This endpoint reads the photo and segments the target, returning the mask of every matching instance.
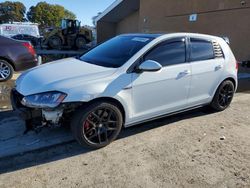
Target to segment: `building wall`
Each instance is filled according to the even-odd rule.
[[[250,33],[249,35],[250,27],[249,21],[250,15],[250,1],[248,0],[245,5],[242,5],[240,0],[225,0],[219,2],[215,0],[202,0],[202,4],[200,0],[184,0],[180,1],[172,0],[141,0],[140,11],[139,30],[143,32],[194,32],[203,33],[221,36],[226,36],[230,38],[231,46],[238,60],[250,60]],[[193,22],[189,22],[189,16],[194,13],[198,13],[197,21]],[[157,12],[151,11],[153,10],[157,10]]]
[[[139,11],[137,11],[133,13],[128,16],[119,22],[117,23],[116,28],[116,33],[117,35],[125,33],[129,33],[133,32],[134,33],[139,32]]]
[[[97,22],[97,29],[96,27],[97,33],[97,43],[101,43],[108,39],[109,39],[116,35],[116,23],[106,22],[104,22],[100,20],[100,21]]]
[[[230,38],[231,46],[235,54],[237,59],[241,61],[246,60],[250,60],[250,0],[205,0],[183,0],[179,1],[175,0],[140,0],[140,10],[130,15],[112,26],[112,33],[107,34],[103,33],[100,36],[98,31],[98,38],[102,38],[102,41],[121,33],[138,32],[158,33],[173,32],[195,32],[215,35],[222,36],[226,36]],[[195,12],[198,16],[196,22],[189,22],[189,16]],[[98,27],[103,32],[108,30],[100,25]],[[244,1],[246,4],[241,4]]]

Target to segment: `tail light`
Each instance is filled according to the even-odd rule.
[[[240,62],[238,61],[236,61],[236,70],[240,69],[239,68],[239,66]]]
[[[23,46],[25,46],[28,50],[31,55],[35,56],[36,54],[36,53],[32,45],[28,42],[23,42],[23,44],[22,42]]]

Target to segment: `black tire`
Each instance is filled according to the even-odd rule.
[[[103,101],[99,101],[83,107],[77,110],[74,115],[71,122],[71,129],[72,133],[75,138],[82,146],[93,149],[96,149],[104,147],[108,145],[117,138],[121,130],[123,123],[123,117],[121,112],[115,104]]]
[[[49,47],[53,49],[61,49],[62,45],[62,39],[58,36],[53,36],[49,38],[49,42],[47,43],[49,43]]]
[[[14,70],[11,64],[5,60],[1,59],[0,60],[0,82],[3,82],[11,79],[13,75]]]
[[[84,38],[86,37],[78,36],[75,41],[75,45],[77,49],[85,49],[86,48],[87,40]]]
[[[213,99],[212,103],[209,105],[216,111],[223,111],[229,107],[232,101],[235,91],[235,87],[232,81],[228,80],[224,80],[218,88]]]

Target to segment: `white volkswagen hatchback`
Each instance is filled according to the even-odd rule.
[[[74,136],[80,144],[94,148],[104,147],[116,139],[122,127],[127,127],[153,119],[207,105],[218,111],[222,111],[230,105],[237,86],[237,62],[229,46],[222,38],[213,36],[187,33],[175,33],[171,34],[128,34],[118,36],[100,45],[78,58],[69,58],[57,61],[34,68],[22,74],[16,82],[16,87],[12,92],[12,105],[26,121],[27,127],[36,129],[42,126],[59,126],[65,124],[70,124]]]

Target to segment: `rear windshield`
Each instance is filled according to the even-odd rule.
[[[108,67],[117,68],[121,66],[127,62],[130,58],[147,44],[155,38],[146,37],[126,36],[119,36],[114,38],[113,38],[102,44],[80,57],[80,60],[93,64],[105,67]]]

